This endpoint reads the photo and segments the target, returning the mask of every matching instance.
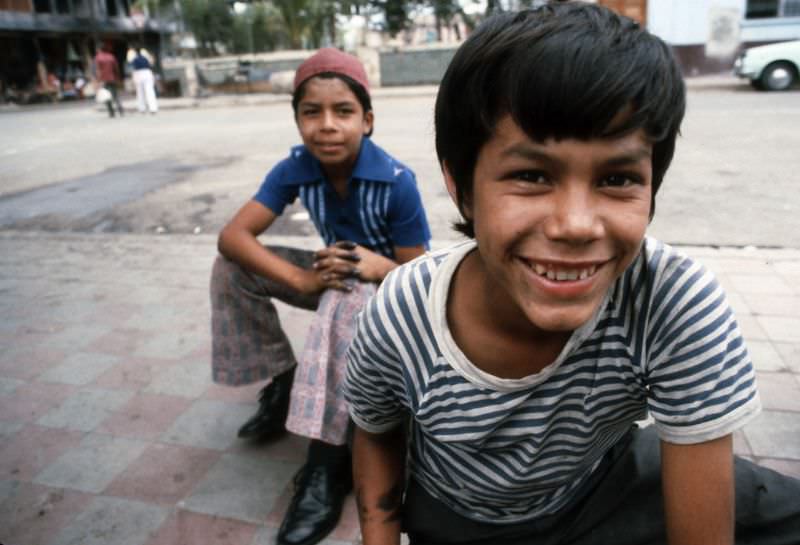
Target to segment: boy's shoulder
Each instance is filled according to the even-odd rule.
[[[416,183],[414,173],[410,168],[372,141],[372,138],[365,137],[362,141],[362,148],[357,163],[354,168],[353,177],[357,178],[390,183]]]
[[[659,240],[648,236],[644,240],[640,257],[629,269],[628,273],[638,276],[642,270],[651,278],[651,283],[656,285],[671,284],[680,279],[681,283],[694,283],[714,275],[698,261],[681,250]]]
[[[401,300],[416,299],[416,303],[427,305],[435,303],[430,297],[431,290],[441,288],[447,291],[449,278],[448,271],[455,268],[461,260],[475,245],[475,240],[462,241],[437,250],[428,251],[414,259],[397,267],[390,272],[381,284],[374,299],[397,301]]]
[[[322,179],[322,173],[313,156],[304,145],[298,145],[291,148],[288,155],[273,166],[266,176],[266,180],[274,184],[299,185]]]

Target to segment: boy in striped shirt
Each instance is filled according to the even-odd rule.
[[[437,151],[448,189],[463,218],[456,227],[469,241],[422,257],[391,272],[362,313],[349,354],[346,395],[355,424],[354,451],[355,484],[364,545],[399,544],[401,528],[413,544],[676,544],[800,543],[800,482],[732,457],[732,434],[761,410],[753,367],[725,295],[711,274],[691,259],[645,235],[660,185],[671,160],[685,105],[685,87],[669,47],[633,22],[597,5],[571,2],[493,17],[476,30],[456,53],[441,83],[435,111]],[[641,431],[634,424],[649,413],[655,424]]]

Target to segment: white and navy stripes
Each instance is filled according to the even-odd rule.
[[[615,284],[591,321],[576,331],[555,362],[538,375],[499,382],[484,379],[449,340],[446,325],[446,295],[455,266],[475,246],[472,242],[427,255],[393,271],[361,315],[349,356],[346,393],[354,422],[370,432],[384,432],[412,417],[411,473],[421,486],[463,516],[482,521],[506,524],[552,514],[568,503],[600,463],[604,454],[639,420],[649,412],[662,439],[677,443],[698,443],[728,434],[758,412],[760,406],[753,369],[736,323],[722,291],[712,275],[695,262],[653,239],[647,239],[639,257]]]
[[[281,161],[267,174],[254,199],[279,216],[298,196],[308,212],[313,224],[327,246],[339,241],[348,240],[364,246],[389,258],[394,258],[395,247],[429,246],[430,233],[414,173],[368,139],[364,137],[358,157],[344,192],[339,193],[328,181],[320,163],[304,146],[293,147],[288,158]]]

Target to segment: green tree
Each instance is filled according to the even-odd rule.
[[[201,56],[211,56],[219,54],[218,44],[231,49],[234,32],[234,19],[229,4],[224,0],[182,0],[182,5],[185,22],[194,35]]]

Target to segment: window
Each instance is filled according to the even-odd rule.
[[[107,16],[111,17],[115,17],[119,15],[118,7],[116,1],[117,0],[106,0],[106,10]]]
[[[48,13],[52,11],[52,8],[50,4],[50,0],[34,0],[34,11],[37,13]]]
[[[786,17],[796,17],[800,16],[800,0],[784,0],[783,5],[783,11],[782,15]]]
[[[793,17],[800,16],[800,0],[747,0],[746,11],[745,17],[748,19],[786,17]]]
[[[67,14],[71,13],[70,4],[70,0],[55,0],[56,8],[56,12],[60,14]]]

